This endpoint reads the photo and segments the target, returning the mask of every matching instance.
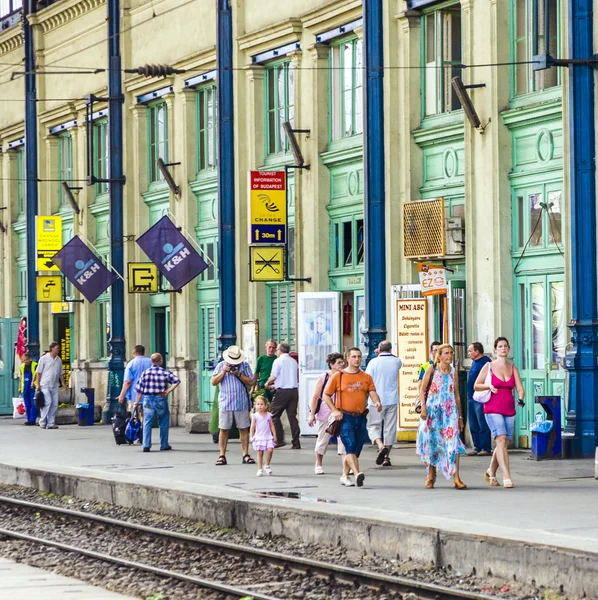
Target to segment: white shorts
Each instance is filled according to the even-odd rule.
[[[230,430],[233,425],[233,420],[239,430],[250,428],[250,418],[248,410],[232,411],[227,411],[220,409],[219,412],[219,429],[224,430]]]
[[[382,412],[378,413],[375,407],[369,407],[369,411],[367,419],[367,430],[372,443],[377,439],[382,439],[385,446],[391,447],[397,441],[398,409],[398,405],[383,406]]]
[[[323,456],[326,454],[331,436],[326,431],[326,430],[330,424],[328,421],[321,421],[317,420],[318,428],[318,434],[315,446],[315,453]],[[344,446],[339,435],[337,438],[337,454],[341,456],[346,454]]]

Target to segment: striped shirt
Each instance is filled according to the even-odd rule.
[[[226,372],[223,379],[219,384],[220,388],[219,393],[219,410],[230,411],[249,410],[249,398],[246,385],[236,376]],[[240,374],[253,378],[253,373],[250,366],[246,361],[238,365]],[[223,370],[225,365],[225,361],[221,361],[217,365],[213,372],[213,376],[219,375]]]
[[[145,395],[157,395],[164,391],[172,384],[179,383],[180,381],[172,372],[160,366],[154,364],[142,374],[135,389],[136,392]]]

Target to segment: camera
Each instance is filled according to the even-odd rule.
[[[238,371],[239,368],[238,365],[230,365],[230,372],[234,372]]]

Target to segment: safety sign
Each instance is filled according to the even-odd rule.
[[[37,216],[37,235],[36,239],[37,245],[37,253],[36,270],[41,271],[57,271],[59,270],[52,260],[54,256],[63,247],[62,238],[62,216]]]
[[[54,275],[50,276],[36,276],[36,298],[38,303],[48,303],[61,302],[63,295],[63,287],[62,289],[63,281],[62,276],[58,275]]]
[[[284,246],[250,246],[250,281],[284,281]]]
[[[287,207],[286,188],[286,171],[250,171],[249,181],[250,197],[250,237],[251,243],[286,244]]]
[[[140,263],[128,263],[128,275],[129,293],[154,293],[158,292],[159,284],[159,275],[157,266],[151,262],[144,262]]]

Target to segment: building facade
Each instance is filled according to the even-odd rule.
[[[490,352],[495,336],[507,335],[528,395],[566,395],[564,360],[569,316],[567,206],[567,71],[561,70],[532,71],[536,23],[538,44],[556,57],[566,56],[566,2],[550,0],[548,18],[533,0],[392,0],[384,4],[384,51],[386,228],[386,279],[392,286],[417,284],[417,261],[446,265],[450,291],[433,300],[428,336],[456,344],[458,367],[464,366],[467,344],[479,339]],[[260,348],[267,338],[297,342],[297,293],[309,291],[338,291],[343,347],[363,345],[362,320],[365,303],[365,245],[363,123],[364,52],[362,0],[247,0],[233,3],[235,112],[237,335],[244,319],[260,320]],[[212,402],[211,369],[217,354],[219,291],[218,236],[216,118],[216,1],[132,0],[122,8],[122,55],[125,70],[147,64],[169,64],[186,73],[160,79],[123,73],[125,96],[125,263],[148,260],[133,241],[166,213],[193,239],[209,261],[209,268],[179,293],[127,294],[125,307],[127,352],[138,342],[162,354],[184,382],[175,393],[172,419],[181,424],[185,413],[209,410]],[[109,201],[106,184],[84,185],[91,166],[99,179],[107,176],[107,105],[96,102],[90,122],[86,123],[85,95],[106,96],[106,55],[106,4],[101,0],[58,0],[32,16],[38,69],[39,215],[62,215],[64,243],[77,233],[110,259]],[[0,196],[5,232],[0,233],[4,384],[10,379],[10,341],[15,319],[27,313],[26,273],[33,265],[25,250],[24,78],[11,74],[21,69],[23,50],[17,4],[5,4],[0,36]],[[296,134],[309,170],[289,170],[289,278],[312,280],[251,284],[248,274],[248,170],[279,170],[295,162],[281,124],[286,121],[310,134]],[[93,304],[40,305],[42,346],[69,331],[70,359],[76,383],[106,391],[110,308],[109,290]],[[405,259],[405,237],[409,235],[411,202],[418,202],[427,219],[443,218],[443,251]],[[450,82],[455,75],[477,86],[469,91],[483,127],[475,129],[467,119]],[[518,421],[518,444],[527,446],[534,407],[531,401]],[[174,196],[156,165],[159,157],[169,164],[181,194]],[[75,196],[82,213],[75,215],[60,182],[81,188]],[[389,303],[387,323],[390,331],[394,306]],[[67,285],[66,298],[79,298]]]

